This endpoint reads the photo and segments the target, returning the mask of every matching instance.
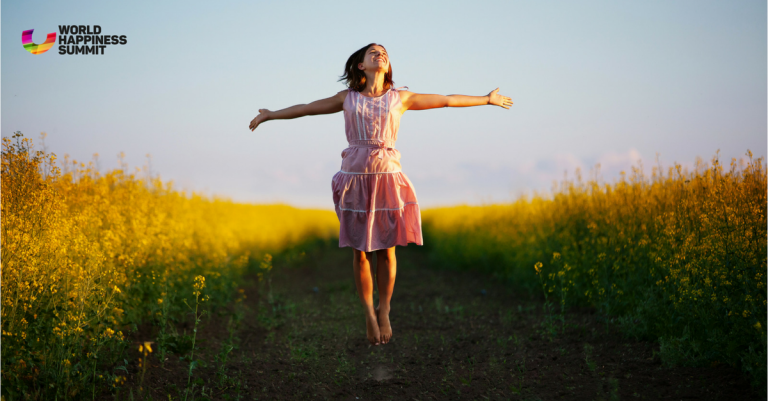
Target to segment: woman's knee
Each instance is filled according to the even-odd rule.
[[[395,248],[394,246],[392,247],[387,249],[377,250],[377,258],[382,261],[386,262],[395,261]]]
[[[358,250],[353,248],[353,255],[355,263],[366,262],[370,260],[370,253],[368,253],[364,251]]]

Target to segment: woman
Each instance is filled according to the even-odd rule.
[[[265,120],[290,119],[311,115],[327,114],[344,111],[346,136],[350,146],[342,152],[341,170],[331,179],[335,207],[340,223],[339,247],[353,247],[353,267],[357,291],[365,310],[368,341],[373,345],[386,344],[393,337],[389,319],[390,305],[396,273],[395,245],[422,244],[420,213],[414,188],[407,176],[401,172],[400,153],[394,149],[400,118],[406,110],[422,110],[445,107],[465,107],[491,104],[507,108],[512,104],[510,98],[498,95],[498,88],[483,96],[420,94],[394,89],[392,70],[386,49],[379,44],[371,43],[352,54],[347,61],[344,74],[340,80],[345,80],[348,89],[328,98],[275,111],[259,108],[259,115],[252,120],[249,127],[252,131]],[[377,256],[377,279],[379,294],[379,306],[374,310],[370,262],[374,250]]]

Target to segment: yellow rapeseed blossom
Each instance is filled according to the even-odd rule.
[[[589,304],[612,315],[624,315],[632,330],[647,330],[641,335],[674,340],[681,347],[695,347],[706,342],[712,354],[727,355],[728,363],[739,364],[747,351],[758,345],[757,351],[765,355],[765,337],[753,327],[755,318],[763,327],[766,323],[766,286],[768,237],[766,215],[768,174],[764,160],[747,152],[746,158],[723,166],[717,156],[707,163],[700,159],[689,169],[677,164],[665,170],[654,166],[648,176],[639,164],[613,184],[583,179],[578,169],[574,179],[557,182],[550,194],[533,194],[508,204],[435,208],[423,211],[425,242],[429,242],[435,259],[443,265],[486,270],[529,286],[537,278],[546,295],[559,293],[566,303]],[[706,333],[721,332],[720,341],[713,343]],[[537,262],[549,257],[553,263],[545,267]],[[766,379],[763,370],[754,374]]]
[[[195,277],[195,281],[194,288],[198,290],[202,290],[205,286],[205,277],[200,275],[199,275]]]
[[[156,316],[157,310],[184,299],[183,283],[191,283],[198,292],[205,288],[204,300],[228,299],[238,280],[247,270],[250,252],[278,251],[312,238],[334,238],[338,233],[338,219],[333,211],[297,209],[286,205],[253,205],[179,191],[142,169],[132,174],[122,160],[120,169],[100,173],[93,163],[72,160],[34,149],[31,140],[16,132],[12,138],[2,138],[2,179],[0,196],[2,283],[0,306],[3,337],[2,356],[23,349],[38,360],[25,359],[28,365],[40,367],[39,377],[59,376],[53,369],[63,363],[73,365],[86,358],[89,352],[96,356],[110,348],[105,344],[125,341],[119,328]],[[11,387],[28,386],[36,380],[23,380],[5,366],[7,358],[2,358],[3,384]],[[51,333],[39,337],[27,333]],[[74,381],[88,387],[87,381]],[[160,299],[157,304],[145,300]]]
[[[269,254],[265,254],[265,255],[263,259],[260,264],[260,268],[268,271],[272,269],[272,256]]]

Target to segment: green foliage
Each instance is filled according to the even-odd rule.
[[[696,364],[726,363],[740,366],[754,376],[756,385],[765,389],[766,321],[766,205],[766,168],[762,158],[754,160],[748,151],[749,160],[733,161],[726,172],[716,157],[710,165],[698,161],[691,172],[675,164],[665,176],[660,168],[654,168],[650,178],[644,176],[640,166],[614,184],[599,184],[597,180],[583,182],[578,171],[575,180],[563,181],[549,198],[537,196],[506,205],[432,209],[424,212],[425,234],[433,261],[448,268],[484,270],[506,278],[513,284],[532,291],[544,291],[550,316],[543,326],[552,336],[557,332],[552,306],[558,304],[562,312],[567,305],[589,305],[595,307],[633,338],[658,339],[662,347],[661,358],[669,364]]]

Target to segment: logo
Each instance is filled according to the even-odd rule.
[[[103,55],[108,46],[117,45],[123,45],[127,44],[127,39],[126,35],[110,35],[102,34],[102,28],[98,25],[59,25],[58,45],[58,54],[63,55]],[[22,43],[25,49],[33,54],[40,54],[46,52],[57,42],[57,33],[49,33],[45,42],[39,45],[32,42],[33,29],[23,31],[22,36]]]
[[[46,41],[39,45],[32,42],[32,36],[34,29],[23,31],[22,36],[22,43],[24,48],[28,51],[33,54],[41,54],[49,50],[53,46],[56,41],[56,33],[48,33],[47,36]]]

